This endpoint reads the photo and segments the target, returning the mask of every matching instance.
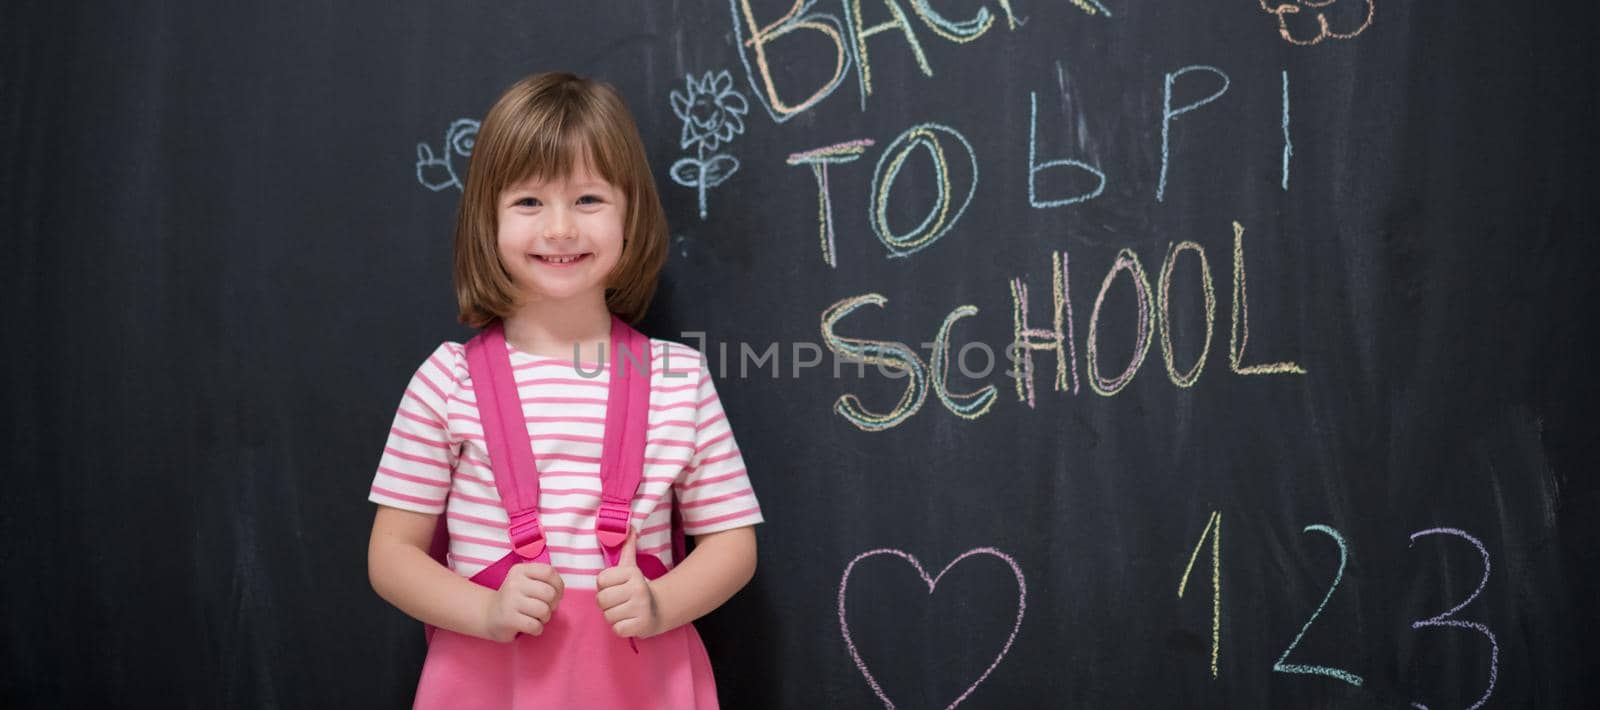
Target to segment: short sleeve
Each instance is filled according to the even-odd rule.
[[[702,358],[696,395],[695,424],[695,451],[675,487],[686,535],[702,535],[760,523],[764,521],[732,429],[718,397],[710,371]]]
[[[456,394],[464,367],[464,346],[448,341],[441,344],[419,367],[411,379],[398,406],[368,497],[371,502],[420,513],[442,514],[459,454],[459,443],[450,441],[447,416],[449,399]]]

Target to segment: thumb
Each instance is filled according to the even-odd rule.
[[[636,556],[636,552],[638,535],[637,531],[630,529],[629,534],[624,543],[620,551],[617,567],[637,567]]]

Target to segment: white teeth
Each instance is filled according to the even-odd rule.
[[[563,264],[571,263],[582,258],[583,255],[576,255],[578,256],[560,257],[539,256],[537,257],[550,263]]]

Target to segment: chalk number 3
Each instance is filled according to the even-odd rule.
[[[1496,637],[1485,624],[1453,618],[1455,614],[1474,601],[1487,585],[1491,567],[1489,554],[1482,542],[1467,532],[1452,528],[1431,528],[1415,532],[1409,537],[1413,545],[1418,538],[1431,535],[1448,535],[1458,537],[1471,543],[1480,554],[1483,564],[1483,575],[1476,589],[1464,600],[1447,611],[1426,619],[1413,622],[1411,628],[1445,627],[1467,629],[1480,633],[1489,641],[1491,653],[1488,685],[1482,695],[1467,710],[1475,710],[1483,706],[1493,692],[1497,677],[1499,650]],[[1414,702],[1413,707],[1427,710],[1427,706]]]

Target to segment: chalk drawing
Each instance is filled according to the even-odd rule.
[[[1261,10],[1275,16],[1279,27],[1280,36],[1288,43],[1303,46],[1315,45],[1328,38],[1347,40],[1358,36],[1372,24],[1375,10],[1374,0],[1300,0],[1284,3],[1273,3],[1268,0],[1258,0]],[[1354,6],[1355,10],[1341,15],[1338,22],[1330,22],[1328,15],[1336,7]],[[1334,24],[1353,29],[1339,30],[1332,29]],[[1360,20],[1346,21],[1342,18],[1360,16]],[[1290,24],[1296,25],[1299,30],[1291,30]],[[1290,17],[1302,18],[1291,23]],[[1308,30],[1305,25],[1314,25]]]
[[[680,159],[673,164],[669,172],[674,181],[683,186],[697,189],[700,219],[707,217],[707,190],[723,183],[739,169],[739,161],[730,154],[715,152],[745,131],[743,117],[749,110],[745,98],[732,87],[732,77],[726,69],[714,74],[708,71],[698,81],[692,76],[685,76],[686,85],[682,91],[675,89],[670,92],[670,100],[674,113],[681,119],[680,148],[694,148],[697,155]]]
[[[964,560],[977,555],[986,555],[1000,559],[1009,567],[1015,578],[1018,592],[1016,618],[1004,645],[989,665],[947,708],[953,708],[965,701],[999,664],[1012,646],[1024,617],[1026,597],[1026,584],[1021,568],[1012,557],[992,547],[982,547],[967,551],[950,562],[934,578],[929,576],[917,558],[899,549],[881,548],[861,553],[847,564],[840,582],[837,598],[837,609],[841,634],[851,657],[874,692],[886,708],[893,708],[894,704],[872,674],[855,645],[848,623],[846,609],[846,594],[851,574],[857,564],[868,558],[887,555],[897,557],[912,565],[927,586],[929,595],[933,594],[938,583],[949,570]]]
[[[435,155],[431,146],[419,142],[416,147],[416,177],[423,186],[435,192],[454,187],[459,190],[464,189],[464,175],[457,172],[454,157],[469,158],[472,152],[480,125],[477,120],[466,118],[456,120],[446,129],[439,154]]]

